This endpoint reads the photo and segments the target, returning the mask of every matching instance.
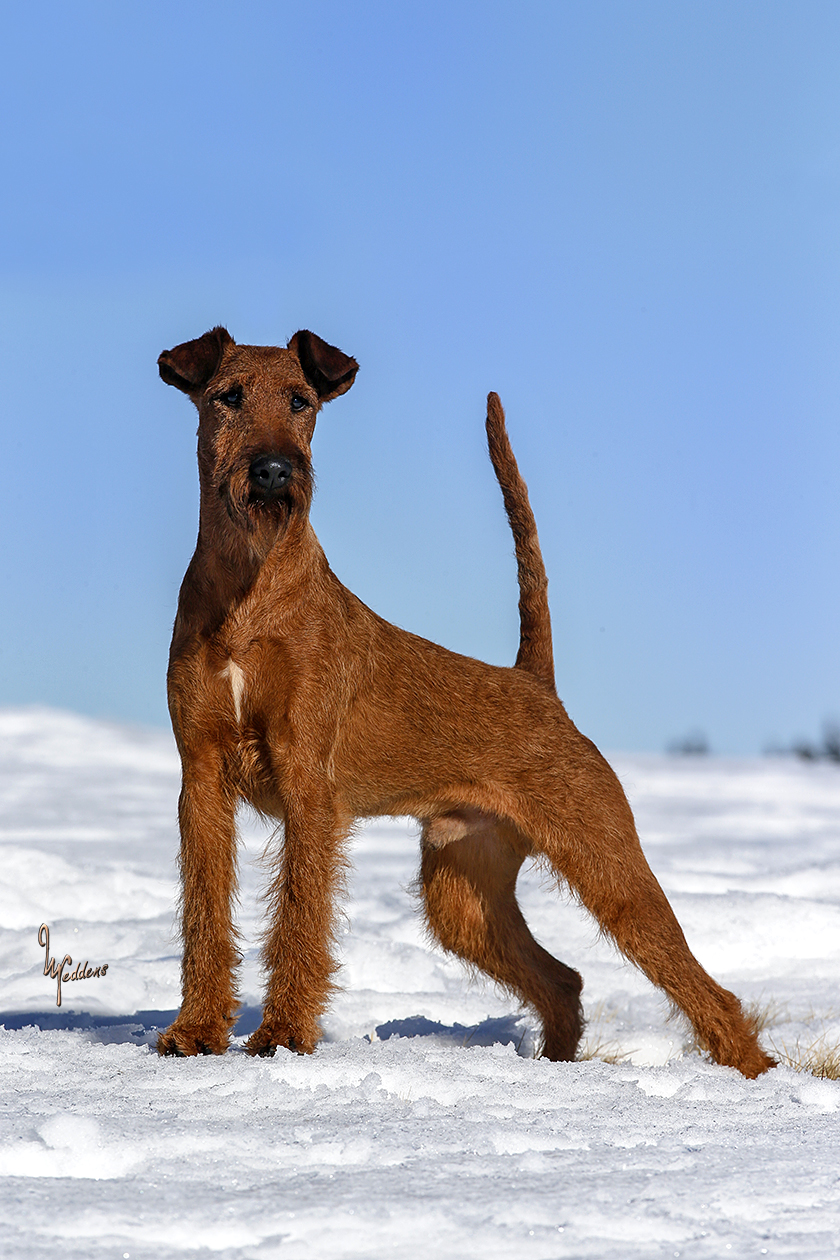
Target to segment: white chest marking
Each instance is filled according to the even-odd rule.
[[[235,714],[237,723],[241,723],[242,703],[245,687],[245,676],[243,670],[231,659],[222,671],[222,677],[227,677],[230,682]]]

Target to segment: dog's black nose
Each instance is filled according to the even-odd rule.
[[[252,486],[262,497],[269,498],[274,497],[281,492],[291,477],[293,469],[290,460],[278,455],[265,455],[255,458],[252,462],[249,469],[249,476]]]

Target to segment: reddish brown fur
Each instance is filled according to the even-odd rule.
[[[504,985],[541,1016],[547,1057],[572,1060],[582,1031],[579,975],[550,956],[531,936],[514,898],[517,873],[527,855],[549,862],[618,945],[685,1014],[716,1060],[754,1077],[772,1065],[735,998],[716,984],[695,960],[639,845],[630,808],[615,775],[594,746],[577,731],[555,693],[545,573],[525,488],[508,442],[498,397],[488,399],[488,439],[516,544],[520,584],[521,640],[516,669],[489,667],[396,628],[368,609],[333,576],[310,524],[312,432],[320,405],[351,387],[357,363],[307,332],[297,333],[286,348],[237,346],[222,328],[160,356],[162,378],[187,392],[199,410],[200,527],[197,548],[182,586],[168,674],[170,708],[184,772],[180,804],[184,1006],[175,1022],[158,1040],[160,1053],[224,1053],[237,1008],[234,973],[238,958],[230,911],[236,880],[235,808],[241,798],[283,822],[285,838],[271,890],[272,917],[265,945],[267,984],[262,1024],[246,1044],[251,1054],[272,1054],[277,1046],[313,1051],[335,972],[331,946],[347,836],[357,817],[411,814],[423,823],[421,881],[429,929],[442,945]],[[254,459],[275,455],[289,471],[281,493],[262,500],[254,488]]]

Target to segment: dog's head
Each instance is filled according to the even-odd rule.
[[[251,535],[274,535],[296,513],[308,513],[313,487],[310,445],[320,405],[349,390],[359,367],[355,360],[307,330],[298,331],[284,348],[237,345],[225,329],[218,327],[198,338],[162,353],[157,361],[162,379],[189,395],[199,411],[198,456],[202,494],[222,501],[233,524]]]

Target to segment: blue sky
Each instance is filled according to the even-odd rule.
[[[0,704],[44,703],[136,722],[166,723],[164,672],[177,590],[196,538],[197,498],[192,407],[157,379],[157,353],[222,321],[240,342],[281,343],[308,326],[361,362],[354,390],[323,410],[313,447],[319,486],[312,517],[335,572],[386,618],[458,650],[503,664],[514,659],[517,634],[515,571],[500,499],[483,446],[484,397],[498,389],[536,512],[549,573],[559,691],[576,723],[604,748],[656,749],[698,727],[717,751],[748,752],[818,730],[840,711],[840,480],[839,371],[840,8],[830,3],[330,3],[20,5],[4,15],[0,319],[5,457]]]

